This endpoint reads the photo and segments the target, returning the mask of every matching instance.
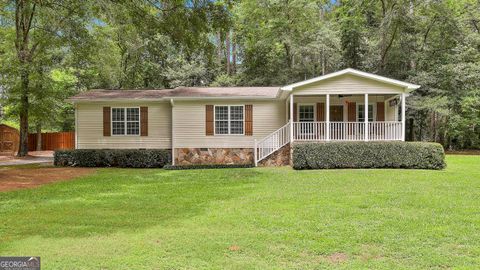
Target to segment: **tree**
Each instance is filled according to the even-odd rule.
[[[6,1],[2,6],[2,16],[6,32],[11,31],[15,35],[9,36],[2,42],[9,42],[11,38],[15,46],[15,54],[6,55],[10,62],[7,66],[11,68],[7,80],[9,82],[7,92],[8,98],[16,108],[19,116],[20,142],[18,156],[24,156],[29,152],[27,143],[29,127],[29,115],[31,108],[31,97],[37,91],[42,91],[43,87],[34,88],[33,77],[39,75],[34,68],[47,63],[41,62],[42,56],[60,48],[68,49],[75,45],[75,39],[82,36],[85,38],[86,29],[85,20],[88,16],[88,7],[92,7],[87,2],[67,1],[14,0],[16,1]]]

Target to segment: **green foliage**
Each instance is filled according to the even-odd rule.
[[[134,168],[161,168],[169,162],[170,158],[170,151],[159,149],[145,149],[141,150],[119,149],[78,149],[74,150],[57,150],[54,154],[54,165],[59,166],[97,167],[120,167],[125,168],[129,167]]]
[[[165,88],[180,86],[261,86],[284,85],[350,67],[422,85],[407,100],[407,138],[411,140],[440,142],[446,149],[469,148],[480,148],[480,111],[478,101],[480,94],[480,2],[470,0],[446,1],[390,0],[380,1],[372,0],[318,1],[308,0],[180,1],[176,0],[158,1],[49,1],[38,1],[29,46],[38,45],[27,66],[19,60],[16,45],[14,1],[0,1],[0,90],[3,94],[0,102],[8,113],[7,120],[17,120],[21,108],[22,86],[21,71],[29,71],[28,99],[31,104],[31,128],[40,122],[45,130],[69,130],[73,128],[73,108],[63,100],[75,93],[96,88],[116,89]]]
[[[225,74],[220,74],[222,75],[217,76],[215,80],[209,85],[212,87],[230,87],[239,85],[240,83],[238,76],[233,76]]]
[[[323,169],[346,168],[396,168],[419,169],[442,169],[446,167],[444,150],[441,145],[436,143],[408,142],[332,142],[321,144],[311,143],[294,145],[293,152],[293,165],[294,169]]]

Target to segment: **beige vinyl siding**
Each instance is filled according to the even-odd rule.
[[[286,123],[286,113],[285,111],[286,105],[284,100],[271,100],[269,101],[217,101],[213,102],[207,101],[197,101],[193,102],[187,101],[175,101],[173,112],[175,120],[173,124],[174,134],[174,148],[254,148],[254,139],[261,139],[282,126]],[[220,135],[206,136],[205,125],[206,118],[205,107],[206,104],[215,105],[238,105],[253,104],[253,136],[237,135]]]
[[[91,103],[82,103],[76,104],[77,125],[77,149],[115,149],[152,148],[171,149],[171,107],[170,103],[150,102],[93,102]],[[116,107],[137,107],[144,106],[148,107],[148,136],[118,136],[114,135],[106,137],[103,136],[103,106]]]
[[[293,90],[293,95],[312,95],[324,93],[335,94],[352,94],[375,93],[379,94],[400,93],[404,92],[406,90],[401,87],[373,80],[352,75],[347,74],[315,83],[303,86]]]

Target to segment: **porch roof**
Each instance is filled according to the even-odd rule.
[[[321,81],[337,77],[343,75],[347,75],[347,74],[380,82],[393,85],[399,87],[405,88],[405,92],[409,92],[419,88],[420,85],[413,84],[393,79],[378,75],[357,70],[350,68],[345,69],[325,75],[317,77],[307,80],[292,84],[281,87],[281,90],[287,91],[291,91],[296,88],[312,84],[317,83]]]

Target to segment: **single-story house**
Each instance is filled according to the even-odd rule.
[[[290,144],[298,142],[361,141],[403,141],[405,137],[405,100],[409,93],[421,86],[349,68],[319,77],[280,87],[179,87],[174,89],[152,90],[91,90],[72,97],[75,108],[76,149],[148,149],[171,149],[173,165],[223,163],[277,165],[289,162]]]

